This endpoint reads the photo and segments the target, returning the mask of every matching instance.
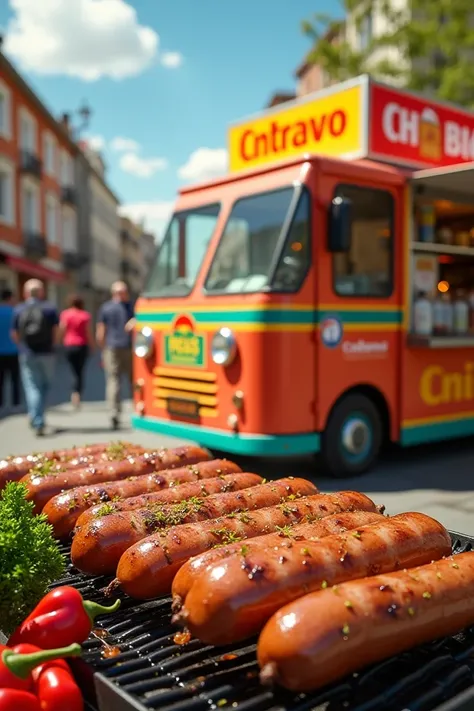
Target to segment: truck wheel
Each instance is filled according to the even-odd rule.
[[[342,478],[361,474],[370,468],[377,459],[382,443],[383,431],[381,414],[372,401],[364,395],[353,394],[347,396],[336,405],[330,415],[322,442],[322,451],[324,462],[329,473],[336,478]]]

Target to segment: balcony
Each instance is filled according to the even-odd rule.
[[[64,250],[62,255],[64,268],[69,271],[76,271],[82,268],[89,261],[87,256],[70,250]]]
[[[20,169],[23,174],[27,174],[33,176],[37,178],[41,178],[42,172],[42,163],[40,159],[33,153],[28,151],[22,150],[20,154]]]
[[[70,186],[63,186],[61,189],[61,202],[68,205],[72,206],[76,206],[76,192],[74,188]]]
[[[33,259],[40,259],[47,256],[47,245],[46,238],[38,232],[31,230],[25,230],[23,233],[23,240],[25,255]]]

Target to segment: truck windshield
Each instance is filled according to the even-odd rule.
[[[248,293],[272,289],[287,291],[296,290],[301,282],[302,271],[299,262],[306,261],[308,241],[308,197],[306,191],[301,194],[297,211],[293,214],[294,207],[295,187],[286,188],[243,198],[235,202],[221,238],[205,285],[207,292],[232,293]],[[284,268],[281,259],[277,268],[275,262],[281,250],[282,244],[281,239],[288,230],[288,217],[292,217],[292,226],[289,231],[297,239],[302,239],[301,235],[305,231],[305,247],[304,254],[294,254],[294,258],[284,249],[285,264],[294,261],[298,268]],[[296,237],[295,226],[300,237]]]
[[[220,209],[220,204],[214,204],[190,210],[179,212],[173,215],[157,254],[156,260],[145,289],[145,294],[156,297],[185,296],[190,293],[194,285],[215,228]]]

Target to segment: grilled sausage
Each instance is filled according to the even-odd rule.
[[[225,460],[213,460],[208,462],[203,462],[188,466],[130,478],[116,482],[79,487],[67,491],[52,498],[45,506],[43,511],[52,525],[55,535],[59,538],[65,537],[70,534],[76,523],[79,527],[85,523],[85,516],[89,514],[94,515],[107,503],[116,509],[118,503],[108,503],[122,501],[123,505],[136,500],[137,495],[149,492],[157,492],[179,484],[217,477],[227,474],[238,473],[242,471],[236,463]]]
[[[122,448],[124,457],[129,450],[137,452],[144,451],[143,447],[123,442],[105,444],[101,443],[82,447],[17,456],[10,456],[0,461],[0,492],[9,481],[18,481],[34,468],[40,468],[48,462],[51,466],[53,462],[61,463],[64,468],[75,468],[87,466],[91,459],[98,459],[102,455]]]
[[[366,495],[356,492],[341,492],[333,495],[316,495],[255,511],[221,518],[193,525],[181,525],[152,536],[130,548],[122,555],[117,570],[117,582],[129,596],[139,599],[149,599],[169,592],[173,578],[177,571],[189,558],[214,547],[273,532],[292,524],[320,520],[332,514],[355,510],[377,511],[376,505]]]
[[[50,499],[63,491],[84,485],[125,479],[129,477],[177,467],[211,459],[206,450],[196,446],[187,446],[173,449],[148,452],[134,456],[122,457],[97,465],[93,464],[84,469],[57,472],[44,474],[28,474],[20,480],[27,485],[28,492],[27,499],[35,503],[34,513],[39,513]]]
[[[94,521],[80,529],[74,537],[71,549],[72,562],[79,570],[91,574],[105,574],[114,572],[121,556],[129,547],[157,531],[175,525],[213,519],[221,515],[256,509],[300,496],[314,493],[317,489],[312,483],[303,479],[288,478],[260,485],[243,491],[213,495],[207,498],[196,498],[173,505],[151,507],[110,515]],[[259,477],[253,474],[245,474],[248,479],[251,487]]]
[[[405,513],[343,534],[330,536],[319,542],[306,542],[304,546],[295,545],[292,549],[284,552],[268,549],[256,551],[249,555],[235,554],[204,571],[195,582],[188,594],[183,607],[174,620],[187,627],[191,634],[207,644],[223,645],[247,638],[258,632],[266,622],[279,608],[303,594],[319,589],[323,585],[331,585],[361,577],[437,560],[451,551],[451,542],[448,532],[439,522],[421,513]]]
[[[246,555],[251,555],[254,551],[270,547],[281,548],[283,553],[286,548],[291,548],[296,545],[302,546],[307,541],[313,541],[332,534],[339,534],[355,528],[382,520],[384,515],[375,512],[359,511],[332,515],[316,522],[299,524],[293,526],[279,527],[278,532],[259,536],[244,542],[240,541],[229,545],[214,548],[190,559],[179,569],[172,582],[172,593],[173,599],[172,608],[175,613],[180,610],[185,599],[194,582],[205,569],[215,564],[231,555],[245,550]]]
[[[276,682],[296,692],[315,690],[373,663],[378,662],[428,641],[454,634],[474,624],[474,552],[465,552],[413,569],[348,582],[340,586],[312,593],[290,603],[278,611],[267,623],[260,636],[257,651],[262,681],[266,683]]]

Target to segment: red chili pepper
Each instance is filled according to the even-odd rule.
[[[91,601],[84,601],[81,595],[75,588],[68,586],[61,586],[46,594],[36,607],[12,635],[9,641],[9,645],[27,642],[34,644],[43,649],[48,649],[65,646],[75,643],[81,643],[86,640],[92,629],[95,617],[99,615],[115,612],[120,607],[120,599],[108,607],[100,605]]]
[[[16,689],[0,689],[0,711],[42,711],[38,698],[31,693]]]
[[[28,644],[21,644],[11,648],[1,645],[0,648],[0,688],[28,691],[33,688],[33,679],[31,673],[34,668],[50,660],[56,659],[60,659],[65,656],[77,656],[81,651],[80,645],[75,644],[61,649],[47,650],[42,650],[35,646]]]
[[[35,684],[35,692],[39,699],[42,711],[83,711],[84,707],[83,698],[80,689],[77,685],[67,663],[62,659],[42,665],[33,671],[33,677]]]

